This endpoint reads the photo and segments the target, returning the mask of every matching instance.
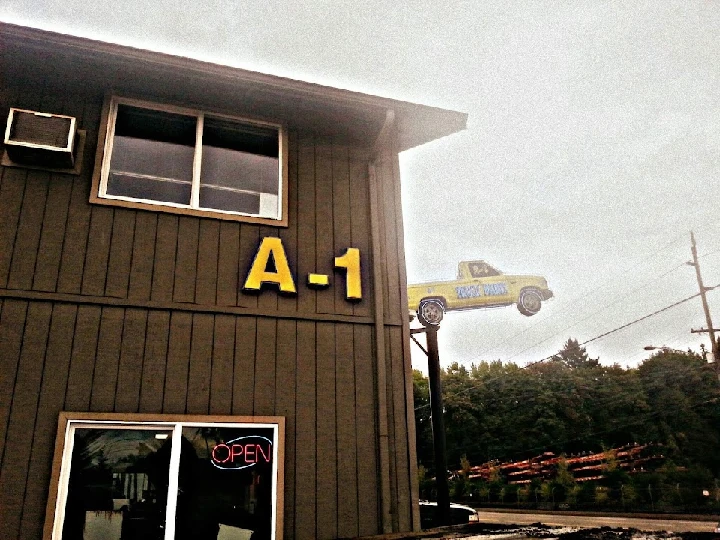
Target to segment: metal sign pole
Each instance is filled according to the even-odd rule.
[[[436,484],[437,490],[437,525],[451,525],[450,514],[450,504],[447,471],[446,442],[443,415],[442,384],[441,379],[437,335],[437,327],[427,327],[425,331],[427,342],[428,369],[432,427],[434,447]]]

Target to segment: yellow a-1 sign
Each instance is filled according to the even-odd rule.
[[[259,292],[264,285],[270,285],[277,286],[280,292],[288,294],[297,294],[297,290],[281,239],[276,237],[267,237],[262,239],[243,287],[245,292]],[[346,299],[352,301],[358,301],[362,299],[362,290],[360,266],[360,251],[356,248],[348,248],[343,256],[334,258],[334,267],[345,271],[346,290],[345,295]],[[323,288],[330,286],[329,275],[310,273],[307,280],[308,287]],[[270,264],[271,258],[273,263],[272,268]]]

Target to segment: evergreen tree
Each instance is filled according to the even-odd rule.
[[[584,347],[580,346],[577,340],[570,337],[566,342],[561,350],[557,354],[552,357],[553,361],[562,363],[564,365],[570,368],[588,368],[597,367],[599,364],[599,360],[590,358],[589,357]]]

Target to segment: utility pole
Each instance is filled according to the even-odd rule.
[[[712,323],[710,312],[706,296],[706,292],[713,289],[715,287],[705,287],[703,283],[698,259],[696,243],[693,231],[690,232],[691,241],[691,250],[693,258],[692,262],[687,263],[695,268],[701,298],[706,320],[707,328],[696,331],[696,333],[705,332],[709,333],[716,373],[720,382],[720,348],[715,337],[715,330]]]

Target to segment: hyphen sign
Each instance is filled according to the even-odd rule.
[[[211,453],[211,462],[214,467],[226,470],[242,470],[260,463],[270,463],[272,459],[272,441],[264,436],[253,435],[239,437],[227,442],[223,442],[215,445]]]

